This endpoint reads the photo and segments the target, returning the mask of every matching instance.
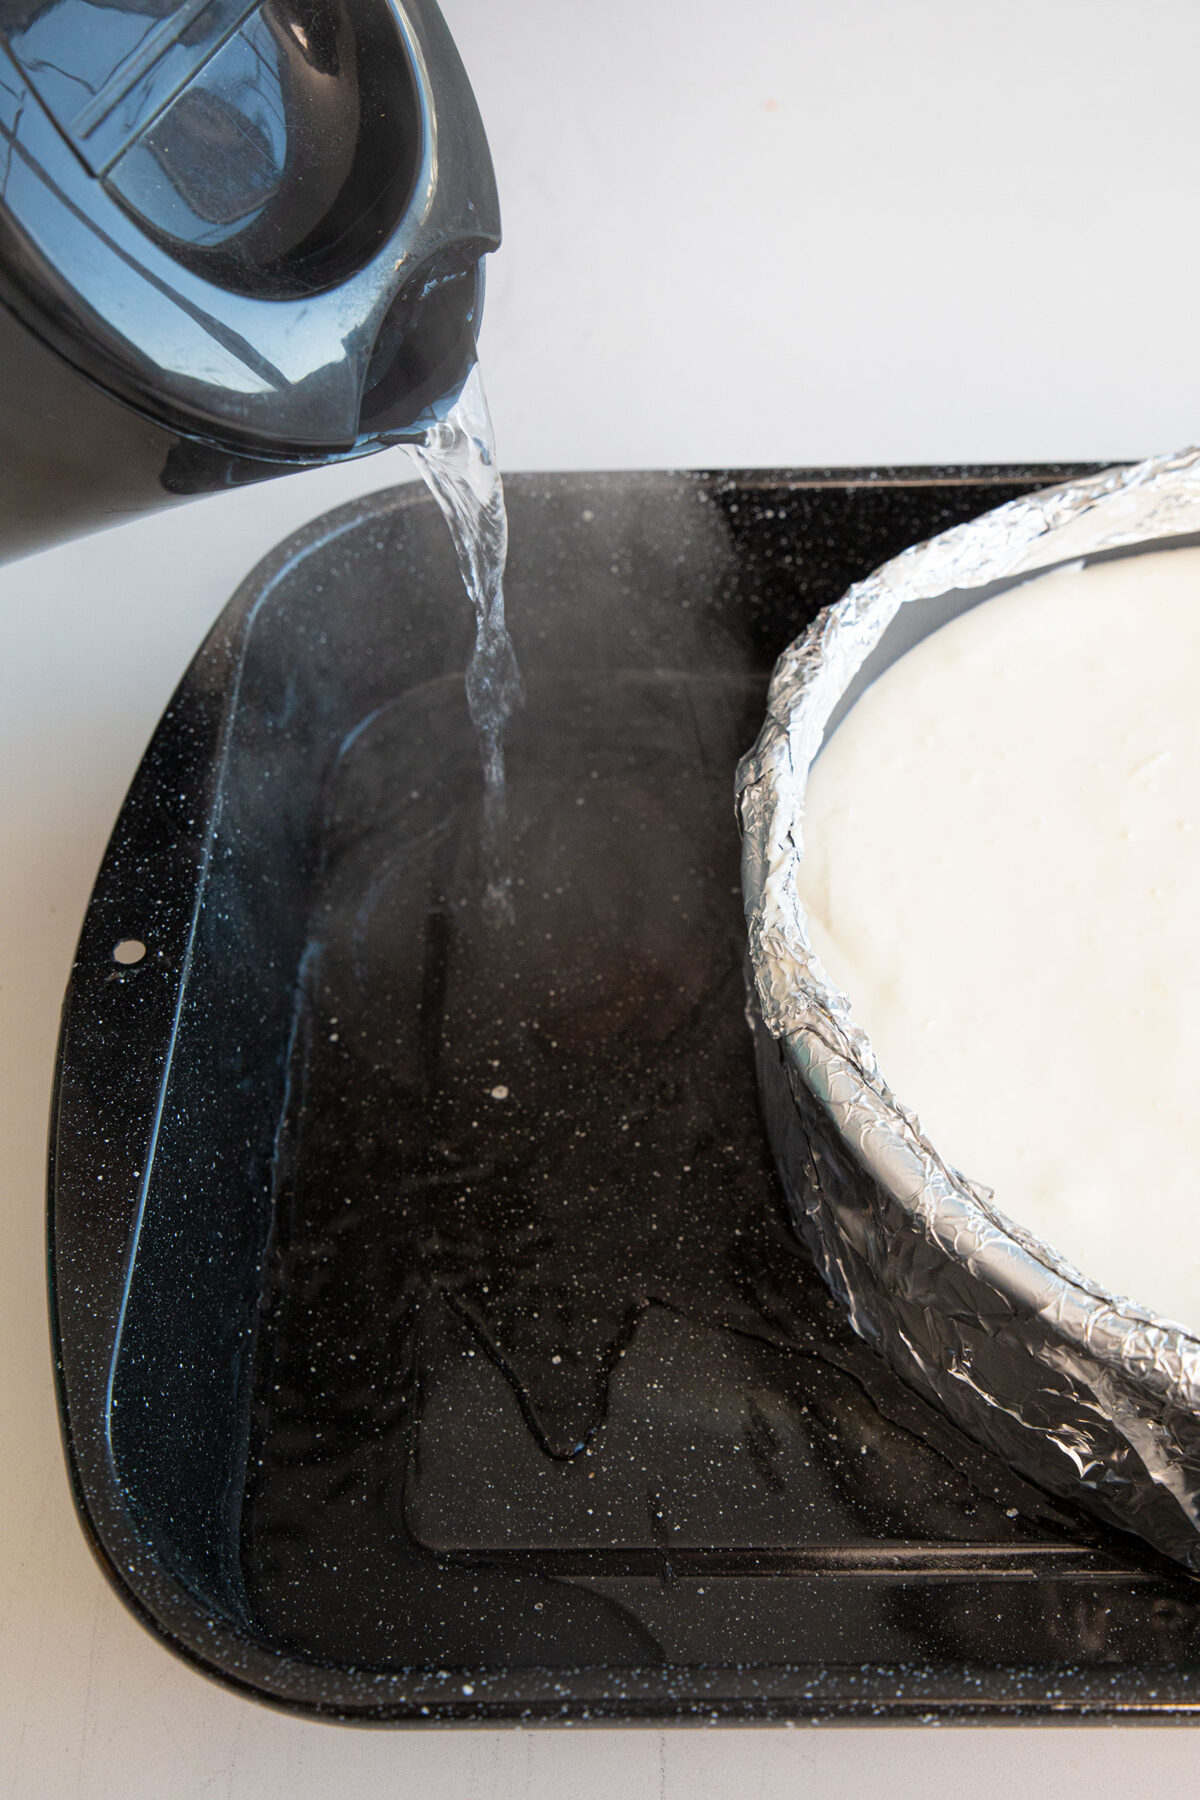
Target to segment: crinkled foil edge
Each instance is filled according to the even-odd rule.
[[[1035,574],[1075,559],[1200,533],[1200,450],[1193,449],[1031,494],[909,549],[854,586],[782,654],[775,668],[760,738],[738,768],[738,800],[760,1084],[768,1129],[794,1221],[855,1327],[918,1389],[1029,1477],[1128,1530],[1200,1573],[1200,1338],[1099,1286],[993,1205],[990,1195],[946,1163],[884,1080],[867,1036],[814,954],[797,888],[807,776],[833,710],[900,607]]]

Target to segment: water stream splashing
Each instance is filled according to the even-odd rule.
[[[407,446],[450,527],[467,593],[476,614],[476,642],[466,674],[466,695],[481,754],[484,782],[481,848],[485,887],[484,908],[495,921],[511,922],[513,916],[512,877],[507,863],[504,734],[507,718],[524,697],[521,676],[505,620],[503,581],[507,550],[507,519],[501,477],[495,453],[494,432],[477,363],[445,418],[428,431],[422,444]]]

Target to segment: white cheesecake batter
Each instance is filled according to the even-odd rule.
[[[809,783],[800,889],[818,954],[870,1036],[886,1079],[945,1159],[995,1192],[996,1203],[1102,1284],[1200,1332],[1200,549],[1148,555],[1042,577],[965,613],[901,658],[860,699],[819,757]]]

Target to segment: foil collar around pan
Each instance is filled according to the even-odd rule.
[[[901,608],[1030,576],[1073,560],[1137,546],[1153,549],[1200,531],[1200,450],[1191,450],[1029,495],[906,551],[854,586],[782,654],[773,673],[764,728],[738,771],[738,802],[743,835],[743,884],[755,994],[758,1065],[768,1129],[795,1222],[855,1326],[912,1384],[1034,1480],[1143,1538],[1200,1574],[1200,1338],[1099,1286],[994,1205],[990,1194],[943,1160],[912,1114],[890,1090],[847,998],[830,981],[814,952],[797,890],[807,776],[837,706]],[[1056,1020],[1033,1014],[1030,1032],[1052,1037]]]

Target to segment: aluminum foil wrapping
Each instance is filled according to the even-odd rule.
[[[1200,449],[1023,497],[899,555],[828,608],[776,663],[761,736],[738,770],[744,892],[755,997],[759,1075],[769,1132],[795,1222],[856,1329],[915,1387],[1031,1479],[1143,1538],[1200,1574],[1200,1338],[1099,1286],[997,1208],[987,1192],[948,1165],[886,1084],[867,1037],[816,958],[796,890],[807,775],[832,719],[887,654],[886,632],[901,650],[945,620],[947,608],[1054,566],[1132,547],[1158,548],[1200,531]],[[1030,1012],[1031,1036],[1052,1036],[1056,1019]],[[1120,974],[1109,968],[1096,976],[1109,982],[1119,1011]]]

